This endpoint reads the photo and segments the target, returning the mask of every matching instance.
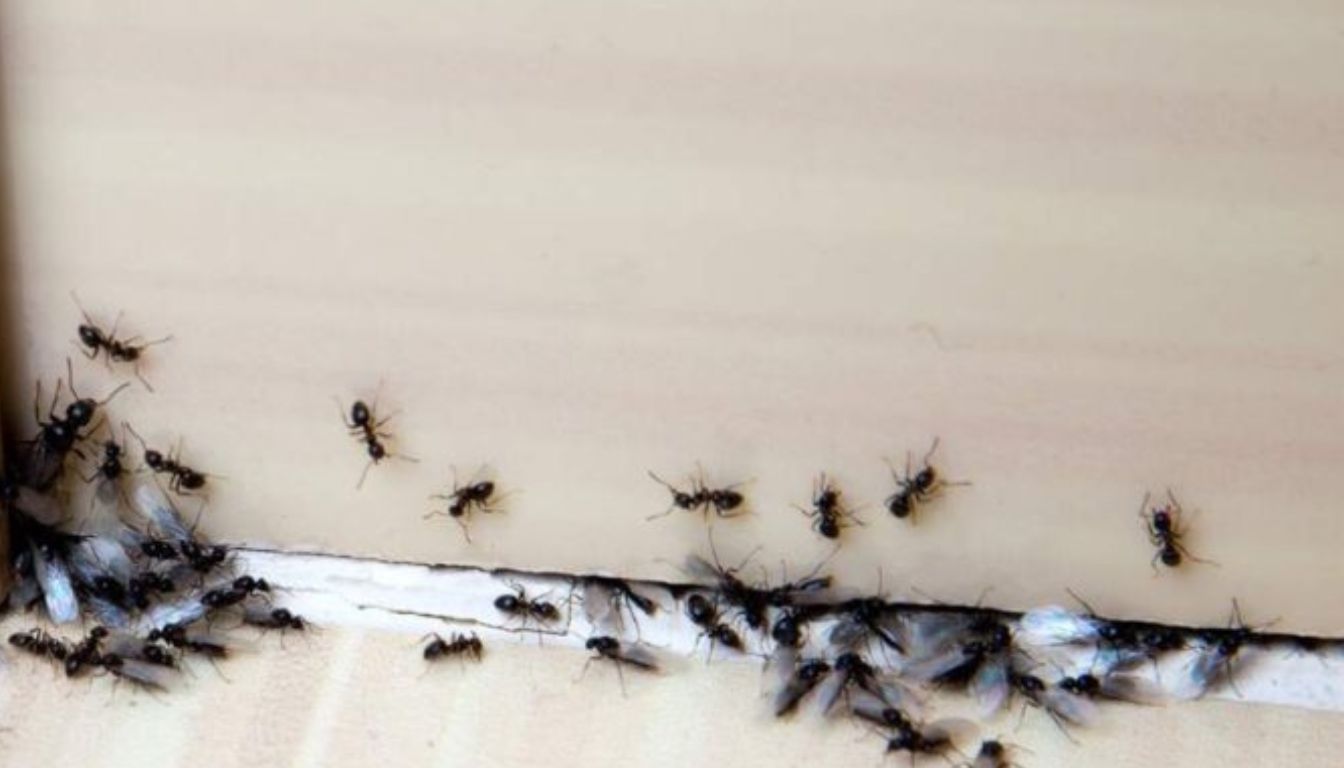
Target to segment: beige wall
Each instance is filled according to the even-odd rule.
[[[1280,617],[1284,629],[1342,631],[1344,614],[1314,598],[1339,592],[1344,443],[1344,332],[1338,295],[1344,282],[1344,78],[1339,4],[878,3],[839,4],[365,3],[3,3],[0,22],[14,229],[10,293],[18,297],[7,418],[26,419],[26,382],[59,371],[77,320],[70,289],[103,318],[125,308],[127,330],[177,334],[146,370],[159,392],[128,394],[115,406],[157,442],[185,434],[187,459],[222,476],[205,525],[220,536],[409,559],[675,575],[664,563],[705,544],[701,524],[682,515],[646,524],[666,499],[644,470],[675,476],[701,461],[723,478],[750,478],[757,515],[719,528],[723,548],[737,554],[764,543],[763,563],[811,564],[826,552],[795,511],[814,471],[830,470],[868,511],[832,566],[854,584],[882,581],[898,597],[916,586],[945,599],[972,600],[990,584],[995,603],[1025,607],[1078,589],[1105,612],[1218,622],[1235,594],[1256,621]],[[1144,490],[1173,486],[1199,513],[1189,546],[1222,565],[1154,579],[1136,510]],[[882,457],[921,449],[937,434],[948,474],[971,480],[910,529],[877,508],[889,488]],[[515,492],[507,516],[480,524],[470,547],[446,521],[420,519],[449,469],[485,463]],[[402,448],[421,463],[384,465],[355,493],[363,457],[341,430],[332,399],[371,395],[380,379]],[[107,378],[82,365],[81,386],[96,391]]]

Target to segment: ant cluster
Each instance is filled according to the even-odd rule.
[[[186,465],[177,453],[153,449],[124,421],[120,440],[108,425],[107,406],[128,384],[124,383],[99,400],[78,394],[72,364],[67,360],[67,379],[58,379],[53,398],[43,414],[40,381],[36,388],[34,411],[37,433],[6,451],[6,462],[0,474],[0,513],[6,517],[10,532],[9,564],[14,577],[8,605],[31,610],[39,606],[53,625],[64,625],[83,620],[95,623],[83,638],[67,639],[40,627],[10,635],[13,647],[60,664],[70,678],[98,670],[147,688],[164,689],[177,679],[183,656],[190,653],[216,659],[227,655],[232,641],[212,627],[249,625],[262,630],[301,631],[309,627],[304,619],[272,604],[273,587],[263,579],[237,573],[228,547],[208,541],[182,517],[174,498],[192,498],[205,490],[210,475]],[[144,349],[169,339],[144,343],[103,330],[84,310],[77,339],[87,357],[132,364],[132,372],[151,391],[139,368]],[[124,435],[127,431],[140,443],[141,467],[132,467]],[[87,510],[71,501],[89,499]],[[62,396],[68,387],[70,398],[62,409]]]
[[[1107,701],[1151,705],[1201,697],[1225,686],[1237,693],[1237,673],[1259,654],[1275,650],[1344,652],[1344,641],[1267,633],[1244,624],[1238,605],[1225,627],[1179,627],[1101,617],[1079,598],[1080,611],[1050,605],[1021,614],[987,608],[890,601],[880,594],[856,597],[838,588],[820,565],[799,579],[749,579],[745,570],[755,551],[735,566],[723,566],[710,536],[711,561],[692,554],[683,569],[690,581],[636,584],[607,576],[559,577],[570,584],[569,597],[557,603],[515,581],[493,600],[493,610],[515,625],[505,631],[572,636],[589,652],[580,676],[594,663],[613,666],[624,691],[627,673],[660,674],[671,667],[666,650],[643,641],[640,620],[661,620],[660,637],[679,623],[693,650],[707,641],[706,664],[719,651],[743,659],[760,658],[775,677],[768,703],[774,718],[788,719],[808,707],[829,718],[849,718],[867,730],[881,732],[886,753],[942,757],[975,768],[1012,766],[1020,748],[993,737],[974,742],[982,728],[972,720],[934,716],[938,695],[960,691],[974,700],[983,719],[1018,709],[1020,718],[1033,711],[1052,722],[1071,741],[1075,730],[1095,722]],[[477,635],[454,634],[447,638],[432,634],[422,652],[427,661],[452,657],[480,660],[484,648]],[[573,629],[564,609],[577,596],[586,622]],[[674,611],[648,596],[651,590],[665,591],[679,607]]]

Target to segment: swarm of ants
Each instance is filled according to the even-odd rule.
[[[147,689],[164,690],[183,678],[180,672],[187,657],[196,656],[213,662],[226,657],[239,641],[237,629],[246,625],[258,631],[299,632],[310,626],[302,617],[273,604],[275,589],[264,579],[238,573],[228,546],[209,542],[179,511],[180,502],[200,501],[210,475],[186,465],[175,450],[167,453],[152,447],[124,422],[115,431],[108,409],[129,384],[117,385],[99,399],[79,393],[72,361],[67,359],[65,378],[57,378],[50,403],[43,403],[41,381],[35,386],[34,415],[36,430],[29,438],[7,446],[0,476],[0,509],[10,529],[9,566],[14,576],[8,606],[44,614],[52,629],[37,626],[10,635],[9,644],[18,651],[58,665],[69,678],[99,672]],[[171,337],[148,342],[118,336],[116,324],[106,330],[82,309],[75,343],[88,359],[102,358],[109,372],[128,371],[153,393],[140,368],[147,350]],[[59,628],[83,622],[91,628],[67,636]],[[130,432],[140,450],[131,452],[124,436]]]

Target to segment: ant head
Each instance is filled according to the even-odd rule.
[[[368,455],[376,462],[385,458],[387,454],[384,446],[378,442],[374,441],[368,443],[367,450]]]
[[[75,401],[69,404],[66,409],[66,419],[77,427],[85,426],[91,422],[96,411],[98,405],[97,401],[88,398],[84,398]]]
[[[158,469],[164,465],[165,459],[163,455],[160,451],[153,449],[146,449],[144,453],[144,463],[152,469]]]
[[[517,610],[520,604],[519,598],[513,594],[505,594],[497,597],[494,601],[494,605],[499,611],[510,612]]]
[[[1177,567],[1182,561],[1182,557],[1179,551],[1174,545],[1168,544],[1161,549],[1160,559],[1164,565],[1170,567]]]
[[[936,470],[930,466],[924,466],[915,476],[913,481],[916,486],[924,488],[933,484],[936,479]]]
[[[78,328],[78,335],[81,343],[93,350],[97,349],[104,343],[104,337],[101,331],[91,324],[81,324]]]
[[[367,425],[371,422],[371,410],[368,405],[361,400],[356,400],[352,406],[350,412],[351,422],[358,427],[363,427]]]
[[[495,484],[491,481],[483,481],[474,484],[468,488],[470,492],[475,497],[484,499],[492,495],[495,489]]]

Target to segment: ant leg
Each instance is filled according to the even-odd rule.
[[[138,359],[133,365],[132,369],[134,375],[146,389],[148,391],[152,393],[155,391],[153,387],[143,375],[141,371]]]
[[[670,515],[676,507],[675,504],[670,504],[665,512],[656,514],[646,517],[646,521],[650,521]]]
[[[355,488],[358,490],[362,489],[364,483],[368,473],[371,468],[376,462],[371,458],[367,463]]]
[[[929,466],[929,461],[938,448],[940,441],[940,437],[936,435],[929,450],[925,455],[922,462],[925,467]]]

